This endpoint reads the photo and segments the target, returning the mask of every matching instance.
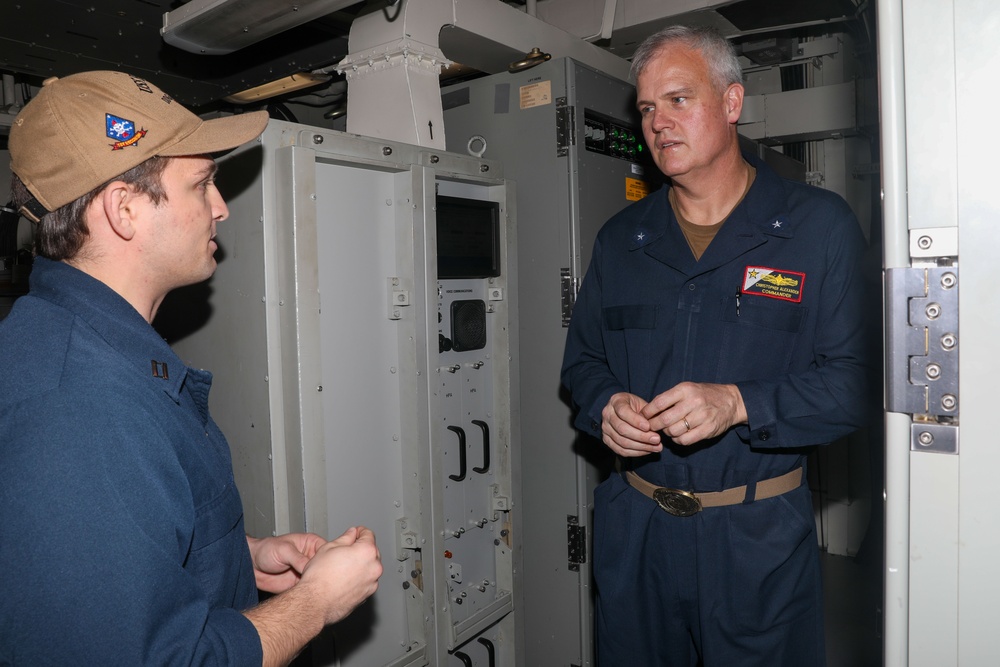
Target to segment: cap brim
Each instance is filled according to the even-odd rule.
[[[257,111],[237,115],[205,120],[191,133],[176,143],[159,151],[158,154],[165,157],[191,155],[204,155],[224,152],[233,149],[258,137],[266,127],[269,117],[267,111]]]

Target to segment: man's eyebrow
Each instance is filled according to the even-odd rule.
[[[213,162],[198,170],[195,175],[199,177],[199,179],[204,178],[210,179],[215,177],[218,171],[218,167],[217,163]]]
[[[653,98],[657,100],[662,99],[668,99],[676,97],[688,97],[694,93],[694,88],[687,86],[669,90],[659,94]],[[636,106],[640,108],[645,105],[652,103],[652,100],[641,99],[637,99]]]
[[[681,97],[690,96],[694,91],[693,87],[687,86],[682,87],[667,91],[660,95],[659,98],[663,99],[675,97]]]

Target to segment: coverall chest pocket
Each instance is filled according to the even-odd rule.
[[[619,378],[629,391],[642,395],[650,391],[650,356],[657,323],[658,307],[652,303],[631,305],[610,306],[603,309],[606,351],[610,368],[616,369],[628,368],[628,378]]]
[[[220,585],[220,572],[227,569],[235,569],[245,550],[246,537],[242,529],[243,510],[239,494],[234,484],[230,484],[219,496],[197,509],[191,547],[185,568],[199,580],[210,597],[217,595],[227,586],[231,586],[230,581]]]
[[[724,301],[722,317],[724,333],[721,349],[719,355],[718,382],[729,382],[770,377],[786,373],[790,370],[791,363],[808,310],[805,306],[786,301],[764,297],[743,295],[740,299],[730,297]]]

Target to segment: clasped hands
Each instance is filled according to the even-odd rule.
[[[720,435],[733,426],[747,421],[746,410],[739,390],[735,385],[683,382],[647,401],[640,397],[626,392],[615,393],[602,411],[602,434],[604,443],[617,454],[624,457],[636,457],[662,451],[664,436],[679,445],[686,446]]]
[[[312,569],[317,578],[326,579],[328,584],[337,587],[336,595],[345,599],[342,604],[347,612],[373,593],[382,569],[373,531],[363,527],[351,527],[338,537],[329,541],[318,535],[310,533],[294,533],[259,539],[247,536],[255,573],[257,588],[272,593],[282,593],[292,588]]]

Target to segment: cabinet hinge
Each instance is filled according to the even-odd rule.
[[[886,270],[887,328],[887,409],[891,412],[912,414],[914,418],[911,442],[911,450],[958,453],[957,429],[960,407],[959,399],[958,271],[958,266],[895,268]]]
[[[556,125],[557,157],[564,157],[568,155],[570,145],[575,145],[576,141],[575,122],[575,107],[567,104],[567,98],[563,97],[556,98]]]
[[[573,277],[570,268],[560,268],[560,275],[561,311],[562,327],[565,328],[569,326],[570,321],[578,290],[578,283]]]
[[[567,520],[568,567],[570,571],[578,572],[581,564],[587,563],[586,556],[587,552],[586,541],[586,527],[579,524],[578,516],[568,515]]]

